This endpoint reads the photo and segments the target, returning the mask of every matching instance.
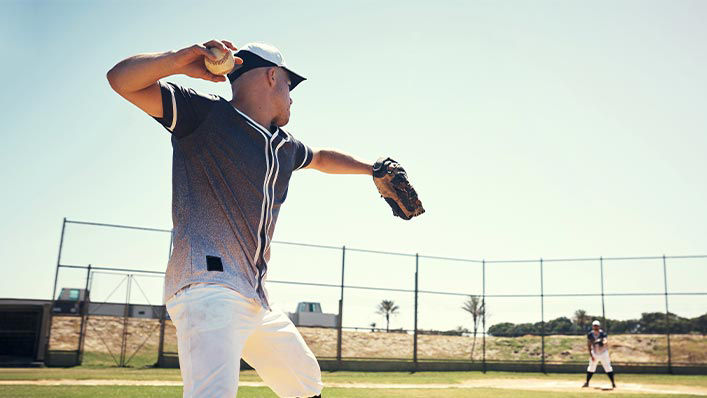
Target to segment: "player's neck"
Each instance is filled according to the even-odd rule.
[[[245,114],[263,127],[272,132],[271,125],[274,118],[271,109],[260,101],[256,102],[235,98],[229,102],[237,109]]]

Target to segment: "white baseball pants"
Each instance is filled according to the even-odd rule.
[[[598,354],[593,352],[594,360],[590,358],[589,365],[587,369],[588,372],[595,373],[598,363],[601,362],[603,368],[606,373],[612,372],[613,370],[610,359],[608,349],[603,352]]]
[[[236,398],[241,357],[253,367],[265,383],[280,397],[309,397],[319,395],[323,387],[319,365],[315,357],[288,316],[281,311],[267,311],[257,301],[246,298],[235,291],[224,286],[211,284],[194,284],[180,291],[167,301],[166,307],[177,331],[179,362],[184,385],[183,398]]]

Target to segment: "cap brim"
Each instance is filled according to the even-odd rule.
[[[306,80],[306,78],[290,70],[289,68],[283,67],[288,73],[290,77],[290,81],[291,83],[290,87],[290,91],[292,90],[298,85],[305,80]]]

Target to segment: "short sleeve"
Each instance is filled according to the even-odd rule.
[[[192,89],[182,87],[173,83],[160,81],[159,84],[161,90],[163,110],[163,116],[160,118],[155,117],[154,119],[164,126],[168,131],[178,138],[182,138],[187,136],[193,132],[203,121],[211,110],[214,104],[219,101],[219,97],[214,95],[204,94],[199,93]]]
[[[294,170],[298,170],[307,167],[311,162],[313,158],[313,152],[311,148],[300,141],[293,137],[292,138],[293,142],[295,146],[295,160],[294,164],[295,166]]]

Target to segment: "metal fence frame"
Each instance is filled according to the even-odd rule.
[[[419,290],[419,271],[420,261],[425,259],[480,264],[482,276],[482,289],[480,297],[485,308],[487,298],[540,298],[541,330],[541,359],[537,361],[513,361],[539,363],[541,371],[546,371],[545,350],[545,321],[544,306],[546,297],[601,297],[602,317],[606,322],[606,311],[605,298],[613,296],[664,296],[666,324],[667,362],[668,372],[673,373],[673,364],[670,341],[669,296],[706,296],[707,291],[695,292],[669,292],[667,281],[667,259],[707,259],[707,255],[619,257],[595,257],[575,258],[502,260],[470,259],[364,249],[283,241],[274,241],[271,243],[319,249],[341,251],[341,279],[339,284],[313,283],[292,281],[268,280],[268,283],[336,288],[340,290],[338,312],[336,357],[331,359],[339,363],[346,359],[375,359],[412,361],[416,369],[417,363],[427,361],[418,358],[418,297],[419,293],[459,296],[469,296],[475,294],[470,292],[450,292]],[[342,358],[343,329],[352,329],[343,325],[345,289],[414,293],[414,329],[397,329],[413,334],[413,358]],[[411,269],[414,261],[414,287],[410,289],[401,289],[369,286],[345,285],[347,252],[353,252],[406,257],[411,259]],[[611,293],[605,292],[604,264],[608,261],[625,261],[628,260],[662,260],[664,292],[624,293]],[[544,264],[551,262],[596,262],[600,272],[600,293],[572,293],[546,294],[544,286]],[[540,290],[537,294],[487,294],[486,287],[487,278],[486,268],[493,264],[508,264],[510,263],[537,264]],[[105,271],[127,274],[142,274],[158,276],[164,276],[164,272],[102,266],[62,264],[61,258],[67,224],[72,224],[155,232],[172,234],[172,230],[70,220],[63,218],[52,296],[52,308],[54,308],[59,273],[61,268],[87,269],[86,285],[88,289],[91,273],[97,271]],[[481,370],[486,371],[489,364],[497,361],[486,359],[486,317],[485,310],[481,320],[482,326],[482,351]],[[164,352],[164,338],[166,311],[163,304],[160,316],[160,331],[158,359],[166,355],[176,355],[176,353]],[[86,314],[81,313],[82,319],[79,338],[79,346],[76,353],[77,364],[81,363],[85,330]],[[125,366],[125,339],[123,339],[119,366]],[[50,316],[46,339],[48,344],[50,340],[52,316]],[[127,322],[127,304],[129,297],[126,301],[126,310],[123,322]],[[442,361],[463,362],[463,360],[442,359]],[[172,250],[172,240],[170,237],[169,248],[169,256]],[[639,363],[647,366],[657,364]],[[46,344],[48,355],[50,345]]]

